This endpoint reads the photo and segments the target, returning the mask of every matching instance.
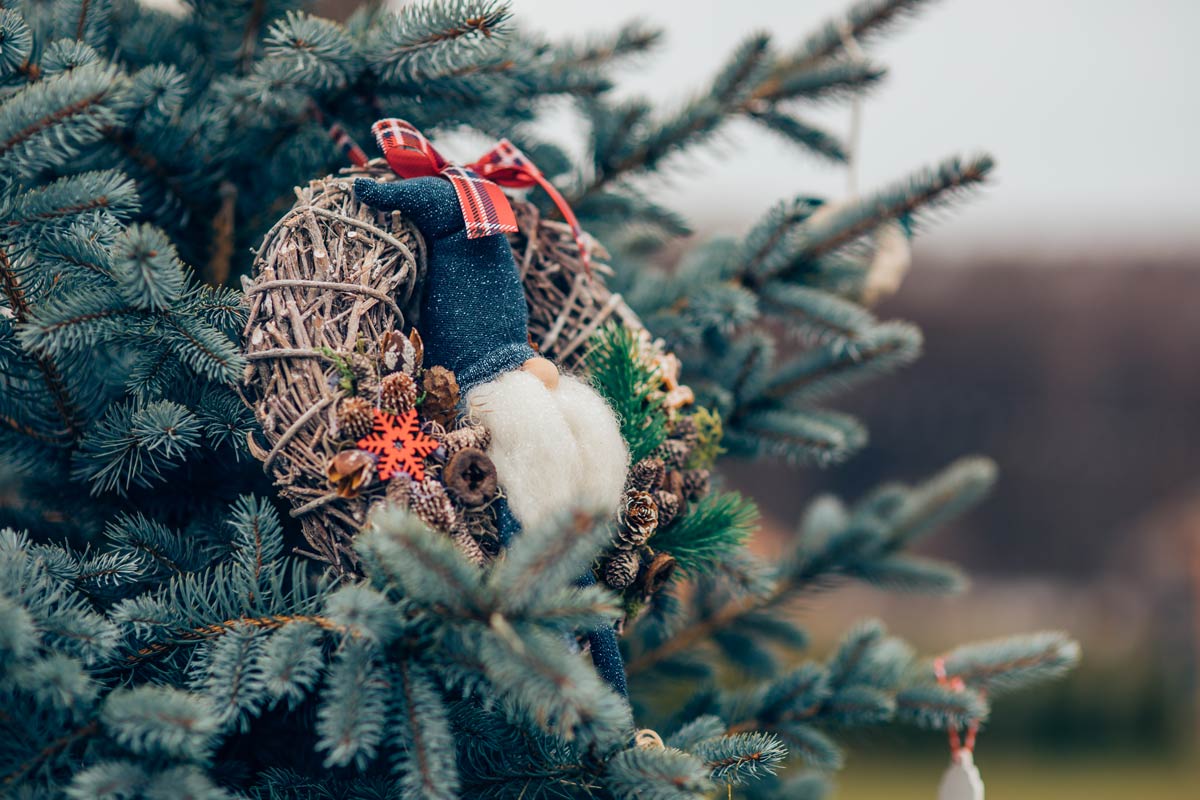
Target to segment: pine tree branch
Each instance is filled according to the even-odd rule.
[[[66,428],[62,433],[70,440],[78,437],[80,429],[76,410],[71,400],[64,381],[55,363],[48,356],[34,354],[33,359],[46,385],[55,408]],[[0,284],[15,319],[18,323],[26,322],[30,316],[31,310],[6,251],[0,246]],[[61,432],[53,432],[49,435],[54,436]],[[62,436],[57,443],[62,444]]]
[[[135,653],[127,657],[127,661],[137,663],[161,654],[183,644],[194,644],[238,629],[247,628],[265,630],[274,630],[289,624],[300,623],[311,624],[323,630],[357,636],[353,630],[324,616],[316,615],[271,615],[257,618],[237,618],[178,632],[174,634],[178,641],[156,643],[140,649]]]
[[[72,746],[78,741],[96,734],[100,731],[100,723],[94,720],[70,733],[64,735],[48,744],[33,757],[17,767],[0,781],[5,785],[11,785],[49,759]]]

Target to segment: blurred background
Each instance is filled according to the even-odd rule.
[[[925,331],[927,352],[918,363],[838,404],[868,423],[872,443],[849,463],[823,470],[734,464],[730,480],[759,499],[775,536],[793,525],[804,505],[822,491],[854,498],[883,480],[915,481],[967,453],[987,453],[1001,465],[1000,486],[982,507],[926,545],[927,552],[959,561],[975,579],[967,594],[949,600],[905,597],[852,587],[816,598],[804,615],[822,653],[852,621],[873,615],[929,653],[961,641],[1047,628],[1067,629],[1084,643],[1084,663],[1068,679],[1039,692],[1002,698],[978,744],[977,757],[991,798],[1200,798],[1200,399],[1200,183],[1200,108],[1190,84],[1199,73],[1200,5],[1182,0],[1008,0],[946,0],[868,52],[891,69],[887,82],[864,102],[855,176],[805,158],[763,129],[733,126],[722,145],[674,168],[668,185],[647,184],[690,218],[702,236],[741,232],[774,201],[801,193],[837,197],[883,184],[950,153],[988,150],[999,160],[993,185],[917,238],[913,269],[897,294],[878,307],[879,316],[914,321]],[[676,103],[709,76],[716,61],[752,29],[767,29],[783,47],[844,6],[843,0],[742,0],[734,25],[726,3],[691,0],[578,2],[515,0],[524,25],[555,35],[576,34],[638,16],[669,32],[661,53],[628,73],[622,89]],[[910,730],[853,740],[837,798],[931,798],[948,757],[944,739]],[[846,105],[830,104],[820,121],[842,134],[852,125]],[[572,121],[564,114],[556,140],[572,141]]]

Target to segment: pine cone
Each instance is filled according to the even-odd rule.
[[[447,433],[443,440],[443,446],[446,451],[447,457],[451,457],[459,451],[470,448],[486,451],[490,443],[490,432],[481,425],[467,425]]]
[[[680,416],[670,424],[669,438],[685,442],[689,448],[694,448],[699,440],[699,431],[697,426],[693,419],[689,416]]]
[[[653,495],[647,492],[634,490],[625,493],[618,515],[617,548],[623,550],[631,550],[644,544],[656,530],[658,525],[658,510]]]
[[[631,489],[649,492],[655,492],[661,487],[665,471],[663,460],[656,458],[645,458],[633,465],[630,471],[627,484]]]
[[[683,500],[684,496],[683,474],[677,470],[669,470],[664,476],[660,491],[668,492],[677,496]]]
[[[657,491],[654,496],[658,511],[658,529],[667,528],[676,518],[681,508],[682,504],[681,498],[677,495],[666,491]]]
[[[380,408],[386,412],[399,415],[404,413],[411,409],[415,404],[418,392],[416,383],[412,377],[402,372],[395,372],[384,377],[381,383],[380,394]]]
[[[487,559],[479,543],[464,526],[459,523],[451,533],[450,537],[460,551],[476,566],[481,567],[486,563]]]
[[[444,486],[432,477],[427,477],[413,488],[411,507],[413,512],[431,527],[443,531],[453,530],[457,521],[457,514]]]
[[[690,456],[692,448],[687,442],[676,439],[667,439],[656,449],[654,455],[661,459],[668,469],[682,469]]]
[[[387,494],[388,500],[405,506],[430,527],[439,530],[448,532],[454,530],[458,523],[457,514],[444,486],[430,475],[418,483],[406,474],[399,474],[388,483]]]
[[[361,450],[354,449],[339,452],[327,465],[327,478],[340,498],[356,498],[362,489],[371,484],[376,474],[376,462],[370,454]]]
[[[356,441],[365,437],[370,434],[374,426],[374,409],[370,402],[360,397],[347,397],[340,401],[337,411],[337,423],[339,433],[345,438]]]
[[[605,565],[603,571],[603,579],[605,584],[616,590],[623,590],[636,580],[640,569],[640,559],[637,553],[633,551],[619,551],[612,556]]]
[[[711,472],[706,469],[693,469],[682,472],[682,493],[687,500],[693,501],[707,495],[711,488]]]
[[[666,586],[676,569],[676,561],[669,553],[659,552],[654,555],[647,567],[641,574],[637,587],[642,596],[648,598],[656,594]]]
[[[497,494],[497,478],[496,469],[490,458],[481,450],[474,448],[465,448],[454,454],[447,463],[443,473],[443,480],[449,493],[464,506],[480,506],[490,501]]]
[[[423,386],[425,396],[421,406],[421,412],[425,417],[448,427],[457,416],[457,406],[460,398],[459,387],[453,372],[443,367],[435,366],[425,372]]]
[[[499,533],[493,511],[489,508],[463,509],[460,515],[462,527],[478,542],[486,558],[490,560],[497,556],[500,551]]]

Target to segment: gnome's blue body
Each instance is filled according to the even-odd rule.
[[[429,251],[420,311],[420,325],[427,364],[442,366],[454,372],[464,397],[474,388],[518,368],[537,355],[528,341],[528,309],[511,247],[503,233],[469,239],[457,193],[449,181],[439,177],[423,177],[385,183],[356,179],[355,192],[360,201],[379,210],[400,212],[421,232]],[[592,657],[598,671],[620,694],[626,694],[626,678],[614,630],[609,627],[588,633]],[[506,545],[520,530],[520,523],[502,497],[495,505],[501,542]],[[578,581],[581,586],[595,583],[590,571]]]

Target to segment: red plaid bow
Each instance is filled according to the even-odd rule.
[[[500,187],[523,188],[539,185],[547,192],[571,228],[584,264],[590,273],[589,256],[578,221],[565,199],[530,160],[507,139],[503,139],[475,162],[462,166],[451,164],[436,150],[425,136],[408,122],[393,118],[376,121],[373,127],[375,137],[391,169],[403,178],[439,176],[449,180],[456,190],[462,210],[468,238],[480,238],[500,233],[515,233],[518,228],[512,207]]]

